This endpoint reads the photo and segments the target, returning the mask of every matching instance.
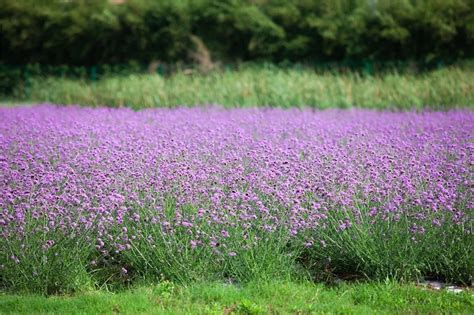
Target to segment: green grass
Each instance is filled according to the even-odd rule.
[[[372,76],[366,76],[356,72],[316,72],[310,69],[297,69],[287,70],[269,66],[265,67],[252,66],[230,71],[217,70],[207,74],[179,72],[169,77],[150,74],[108,77],[96,82],[59,78],[44,78],[32,79],[28,85],[18,87],[14,98],[5,101],[16,102],[48,102],[60,104],[78,104],[92,106],[104,105],[117,107],[125,106],[137,109],[141,108],[186,106],[208,104],[218,104],[228,107],[263,106],[328,108],[333,107],[347,108],[352,107],[361,107],[379,109],[414,109],[429,108],[441,110],[457,107],[474,107],[474,70],[471,66],[459,67],[451,67],[420,74],[409,73],[387,72]]]
[[[187,286],[177,286],[170,282],[163,282],[155,286],[143,286],[119,292],[92,291],[69,296],[56,296],[46,297],[34,295],[0,295],[0,314],[7,314],[161,314],[309,314],[313,313],[348,314],[436,314],[441,313],[472,314],[474,310],[474,298],[470,292],[456,294],[444,291],[431,291],[410,285],[402,285],[394,283],[370,283],[346,284],[330,287],[319,284],[287,282],[250,283],[242,287],[219,283],[204,283]]]

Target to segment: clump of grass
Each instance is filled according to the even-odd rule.
[[[366,207],[360,207],[361,212],[356,215],[347,211],[334,211],[329,214],[327,226],[316,231],[316,239],[320,239],[320,243],[316,243],[314,247],[308,248],[301,256],[301,260],[318,280],[332,280],[334,276],[383,280],[388,278],[409,281],[429,276],[442,279],[448,282],[453,281],[471,285],[474,266],[473,258],[474,254],[474,235],[465,232],[472,229],[469,223],[450,224],[442,227],[435,226],[429,222],[436,217],[429,218],[424,222],[417,221],[412,215],[405,215],[390,214],[384,217],[371,215]],[[344,225],[345,220],[349,222],[358,222],[349,226]],[[417,213],[414,206],[413,214]]]
[[[195,232],[190,234],[188,228],[178,226],[172,230],[151,222],[156,215],[156,211],[151,208],[140,209],[140,221],[127,220],[126,229],[128,233],[139,236],[130,240],[130,250],[121,252],[117,259],[121,265],[126,266],[132,276],[149,281],[158,281],[166,279],[181,283],[186,283],[205,280],[225,280],[231,282],[243,283],[251,281],[287,280],[304,279],[307,273],[298,270],[297,261],[299,250],[295,248],[289,249],[289,233],[284,228],[270,234],[256,227],[250,230],[235,228],[229,232],[227,245],[217,243],[203,244],[196,240],[194,233],[205,235],[211,235],[219,233],[219,229],[203,221],[194,221],[191,229]],[[197,212],[197,207],[188,205],[178,208],[172,198],[167,198],[164,205],[164,211],[167,215],[162,221],[173,221],[176,212]],[[256,221],[254,226],[263,226],[263,222]],[[234,222],[237,227],[239,222]]]
[[[32,218],[32,213],[28,213],[24,219],[26,223],[19,230],[15,238],[3,236],[0,240],[0,246],[6,259],[1,259],[0,266],[0,286],[16,292],[33,292],[46,295],[56,293],[64,293],[92,288],[94,284],[89,268],[89,262],[95,254],[94,245],[91,241],[90,233],[65,229],[60,218],[51,220],[45,218],[38,220]],[[18,217],[19,222],[23,220]]]
[[[470,68],[449,67],[422,74],[387,72],[371,76],[363,75],[357,72],[316,72],[310,69],[297,69],[287,70],[274,67],[257,67],[253,66],[233,71],[214,70],[207,73],[195,73],[179,72],[167,77],[151,74],[109,77],[96,82],[56,78],[33,79],[29,86],[18,88],[16,92],[18,101],[45,102],[60,104],[78,104],[90,106],[103,106],[141,108],[187,106],[210,104],[219,104],[226,107],[272,106],[277,107],[311,107],[320,109],[336,107],[341,108],[360,107],[378,109],[406,110],[427,108],[442,110],[457,107],[472,107],[474,96],[474,71]]]

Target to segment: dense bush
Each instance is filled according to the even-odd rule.
[[[397,59],[412,59],[428,62],[438,59],[470,57],[474,54],[474,0],[406,0],[400,1],[378,0],[279,0],[269,1],[203,0],[155,1],[129,0],[119,4],[113,4],[108,1],[94,1],[78,0],[62,1],[0,0],[1,53],[0,62],[7,64],[21,64],[30,63],[83,65],[125,63],[131,60],[147,63],[153,60],[172,62],[190,59],[191,52],[196,49],[191,36],[197,36],[210,51],[213,60],[264,60],[269,61],[374,59],[378,60]]]

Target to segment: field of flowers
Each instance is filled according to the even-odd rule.
[[[474,274],[474,112],[468,111],[391,113],[366,110],[222,109],[218,107],[141,110],[69,107],[44,106],[0,108],[0,286],[9,290],[45,293],[68,292],[94,286],[110,286],[165,279],[180,282],[207,280],[241,282],[279,278],[324,280],[334,276],[408,280],[424,277],[434,277],[457,282],[470,283]]]

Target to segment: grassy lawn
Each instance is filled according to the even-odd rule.
[[[276,282],[265,284],[248,284],[242,287],[228,284],[213,283],[195,284],[188,286],[177,286],[170,282],[164,282],[157,286],[143,286],[115,293],[103,291],[94,291],[82,293],[72,296],[58,296],[46,297],[31,295],[0,295],[0,314],[7,314],[133,314],[272,314],[308,314],[313,313],[376,314],[434,314],[443,313],[472,314],[474,310],[474,297],[468,292],[457,294],[444,291],[431,291],[411,285],[403,285],[392,283],[374,283],[346,284],[330,287],[321,284]]]

